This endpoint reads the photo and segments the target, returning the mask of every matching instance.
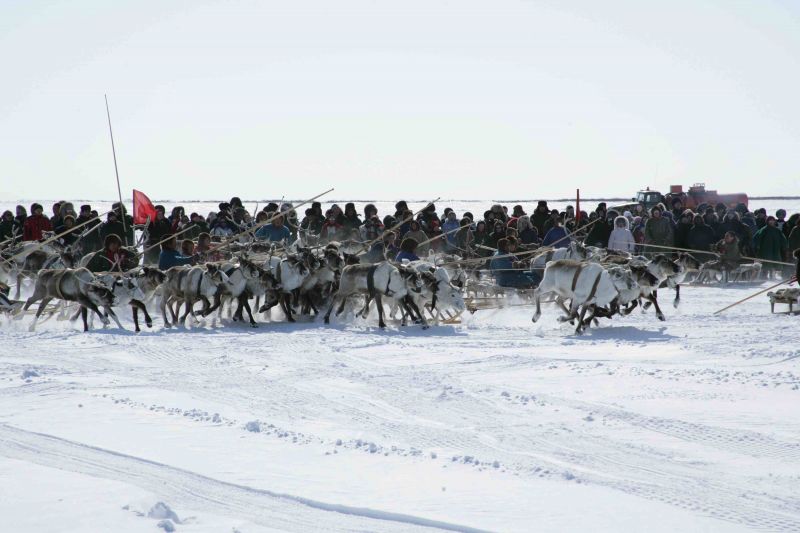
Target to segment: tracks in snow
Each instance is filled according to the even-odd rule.
[[[475,532],[480,530],[460,525],[409,515],[321,502],[304,498],[222,481],[159,463],[86,445],[45,434],[27,431],[0,423],[0,454],[10,458],[27,461],[44,466],[127,483],[152,492],[175,505],[248,520],[260,525],[286,531],[360,531],[379,530],[383,531],[436,530]]]

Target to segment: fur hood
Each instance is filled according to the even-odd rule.
[[[630,228],[629,220],[624,216],[617,216],[614,220],[614,229],[617,229],[620,221],[623,221],[625,225],[624,224],[624,229],[625,229],[629,230]]]

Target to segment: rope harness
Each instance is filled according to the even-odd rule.
[[[593,299],[596,294],[597,289],[602,275],[602,271],[597,274],[597,276],[594,281],[589,294],[586,301],[587,303]],[[576,289],[578,280],[584,268],[585,264],[580,264],[577,269],[573,277],[572,284],[572,291],[574,295]]]
[[[54,283],[54,288],[56,295],[60,300],[64,300],[64,296],[61,290],[61,286],[63,279],[64,275],[69,271],[63,270],[54,275],[53,279]]]

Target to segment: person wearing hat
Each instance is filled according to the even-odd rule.
[[[122,241],[118,235],[114,234],[110,234],[105,237],[103,249],[93,253],[86,266],[88,270],[95,273],[112,271],[123,272],[127,271],[138,266],[138,258],[135,253],[127,249],[122,246]]]
[[[542,246],[551,246],[554,248],[565,248],[569,246],[570,240],[566,231],[561,222],[559,214],[557,210],[553,210],[551,213],[551,220],[546,224],[547,232],[542,242]]]
[[[210,228],[202,216],[195,212],[192,212],[189,218],[189,222],[186,227],[186,232],[182,234],[184,239],[195,239],[202,233],[208,233]]]
[[[150,248],[145,254],[145,264],[150,265],[157,264],[160,259],[160,251],[159,247],[155,245],[164,239],[168,235],[172,234],[172,225],[165,215],[165,209],[163,205],[155,205],[156,214],[155,219],[150,221],[146,229],[148,236],[145,248]]]
[[[111,235],[114,235],[121,239],[120,235],[124,235],[124,230],[123,225],[116,211],[110,211],[107,215],[107,221],[101,225],[98,231],[100,239],[105,243],[106,238]]]
[[[489,264],[490,268],[494,274],[497,285],[503,287],[526,288],[531,288],[537,286],[541,279],[539,275],[526,269],[524,261],[520,261],[515,255],[518,243],[517,239],[513,237],[500,238],[497,243],[497,248],[492,257]]]
[[[669,220],[663,216],[663,209],[660,204],[651,208],[649,217],[645,224],[645,243],[649,245],[665,246],[670,247],[674,246],[674,232],[671,224]],[[663,248],[650,247],[647,252],[653,254],[663,253],[667,250]]]
[[[284,224],[283,215],[273,215],[271,223],[260,227],[255,233],[255,237],[259,239],[269,241],[269,242],[290,244],[291,234],[289,229]]]
[[[101,224],[100,220],[93,217],[91,205],[85,204],[80,207],[80,212],[76,220],[76,225],[85,224],[80,231],[83,235],[78,242],[80,243],[80,248],[83,254],[87,254],[102,249],[102,240],[97,226]]]
[[[174,235],[161,244],[161,250],[159,255],[158,268],[163,271],[165,271],[174,266],[192,265],[196,262],[195,256],[187,256],[183,255],[177,251],[177,237]]]
[[[395,210],[394,219],[400,219],[404,212],[408,210],[408,203],[404,200],[399,200],[395,205]]]
[[[405,237],[401,243],[400,249],[395,258],[395,262],[401,263],[405,260],[412,261],[416,261],[420,259],[415,252],[418,245],[418,241],[415,238]]]
[[[133,218],[127,211],[124,205],[119,202],[112,203],[112,208],[117,214],[117,218],[124,225],[125,230],[118,235],[122,240],[124,246],[135,244],[134,229]]]
[[[531,216],[531,222],[537,230],[539,235],[545,235],[545,225],[550,218],[550,211],[546,201],[539,201],[536,208]]]
[[[766,218],[765,225],[755,233],[753,240],[755,251],[755,257],[764,260],[762,272],[769,276],[770,272],[773,276],[780,276],[781,270],[780,265],[775,263],[784,261],[788,245],[788,241],[781,230],[777,228],[776,220],[774,216],[770,216]]]
[[[43,215],[43,207],[37,203],[31,205],[31,216],[26,219],[23,228],[23,240],[28,241],[37,241],[43,238],[42,232],[47,231],[52,231],[52,226],[50,220]]]
[[[12,237],[15,237],[16,231],[15,232],[16,222],[13,213],[9,210],[5,210],[0,218],[0,242],[4,246],[10,244]]]
[[[360,228],[359,231],[360,238],[362,242],[370,242],[379,238],[385,229],[379,217],[375,214],[367,218]]]
[[[684,214],[685,211],[681,197],[674,197],[670,203],[673,216],[673,219],[676,221],[680,220]]]

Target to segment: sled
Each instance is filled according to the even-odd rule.
[[[795,315],[800,314],[800,309],[795,310],[795,306],[800,307],[800,289],[796,289],[780,289],[775,292],[769,292],[768,296],[770,300],[771,310],[771,314],[780,314]],[[775,304],[779,304],[788,305],[788,311],[775,313]]]

